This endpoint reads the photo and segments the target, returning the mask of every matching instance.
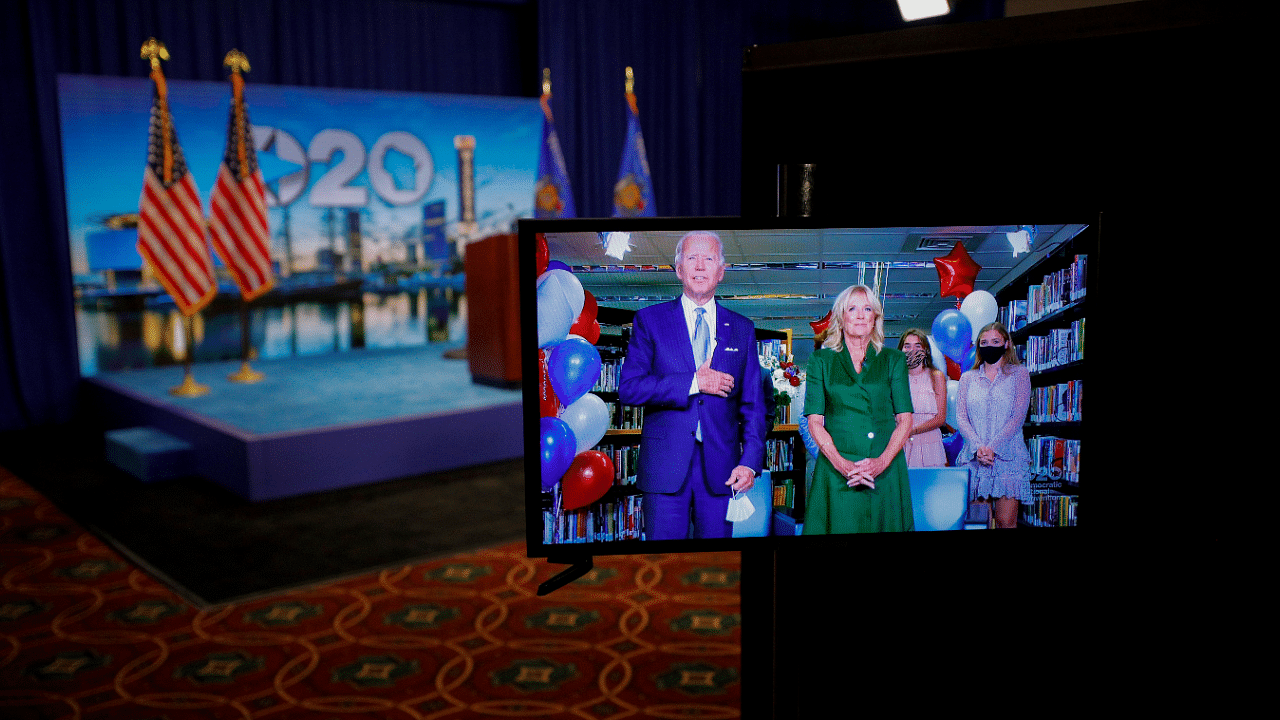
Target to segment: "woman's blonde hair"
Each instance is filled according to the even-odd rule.
[[[983,326],[975,338],[975,343],[987,332],[993,330],[1001,335],[1005,344],[1005,351],[1003,355],[1004,365],[1004,372],[1010,372],[1012,367],[1020,364],[1014,344],[1006,327],[1001,323],[997,321]],[[980,356],[975,353],[975,362],[972,369],[979,369],[983,363]]]
[[[884,341],[883,316],[883,307],[873,290],[865,285],[860,284],[851,286],[842,291],[833,304],[831,321],[826,339],[822,343],[823,347],[839,351],[844,349],[844,332],[843,321],[844,313],[852,303],[852,296],[860,292],[870,304],[875,317],[870,339],[877,352],[883,349]]]

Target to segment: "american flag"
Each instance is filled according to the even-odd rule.
[[[245,299],[251,300],[270,290],[274,283],[269,250],[269,229],[263,177],[258,166],[249,128],[248,116],[243,97],[243,80],[238,71],[232,75],[233,93],[226,147],[211,198],[210,232],[214,248],[226,265]]]
[[[151,115],[147,166],[141,195],[137,247],[140,254],[155,272],[162,286],[170,293],[182,315],[193,315],[209,303],[217,293],[212,261],[207,245],[203,212],[195,182],[186,165],[167,104],[167,90],[163,75],[157,66],[150,75],[155,83],[155,97]]]

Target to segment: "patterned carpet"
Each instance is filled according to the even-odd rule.
[[[535,587],[564,567],[528,559],[518,543],[231,604],[200,608],[187,602],[80,527],[20,479],[0,467],[0,717],[19,720],[65,718],[209,719],[214,718],[433,718],[537,717],[598,720],[632,717],[740,718],[741,626],[738,553],[599,557],[591,574],[541,599]]]

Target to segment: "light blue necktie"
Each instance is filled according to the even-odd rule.
[[[693,338],[693,346],[696,366],[700,368],[705,362],[707,358],[709,349],[709,328],[705,319],[706,308],[699,307],[695,309],[696,316],[694,333]]]
[[[693,347],[695,358],[695,364],[699,369],[706,362],[709,350],[709,328],[705,319],[706,308],[698,307],[695,311],[696,316],[693,340]],[[699,420],[695,433],[696,440],[701,442],[702,438]]]

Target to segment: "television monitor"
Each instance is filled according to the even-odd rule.
[[[872,541],[862,537],[805,534],[807,468],[816,463],[800,432],[804,401],[790,377],[806,370],[815,348],[815,336],[841,290],[859,283],[874,289],[883,304],[885,347],[896,349],[904,332],[922,329],[933,342],[932,361],[948,375],[949,415],[954,415],[957,360],[972,363],[973,324],[992,313],[1007,324],[1023,364],[1032,369],[1032,414],[1023,430],[1033,463],[1034,507],[1024,506],[1020,544],[1034,543],[1027,535],[1070,541],[1089,528],[1091,498],[1082,500],[1081,448],[1086,445],[1083,392],[1090,365],[1084,359],[1084,328],[1098,307],[1098,253],[1102,215],[1095,211],[998,214],[960,211],[951,213],[921,212],[843,222],[777,218],[681,218],[520,220],[519,227],[528,555],[565,563],[598,555],[820,546],[824,542]],[[652,539],[637,480],[662,462],[665,450],[642,452],[645,417],[664,408],[624,405],[620,388],[628,355],[635,353],[632,320],[639,309],[677,299],[684,289],[674,267],[676,242],[691,231],[712,231],[722,240],[725,272],[714,292],[719,305],[753,321],[757,345],[735,349],[762,363],[760,397],[774,393],[774,413],[762,426],[765,461],[749,495],[755,512],[723,538]],[[902,542],[907,535],[926,543],[1001,542],[988,530],[985,541],[974,540],[982,527],[967,501],[932,486],[920,491],[947,508],[923,507],[925,497],[914,497],[917,530],[881,542]],[[956,525],[954,503],[964,504]],[[659,364],[645,351],[646,367]]]

